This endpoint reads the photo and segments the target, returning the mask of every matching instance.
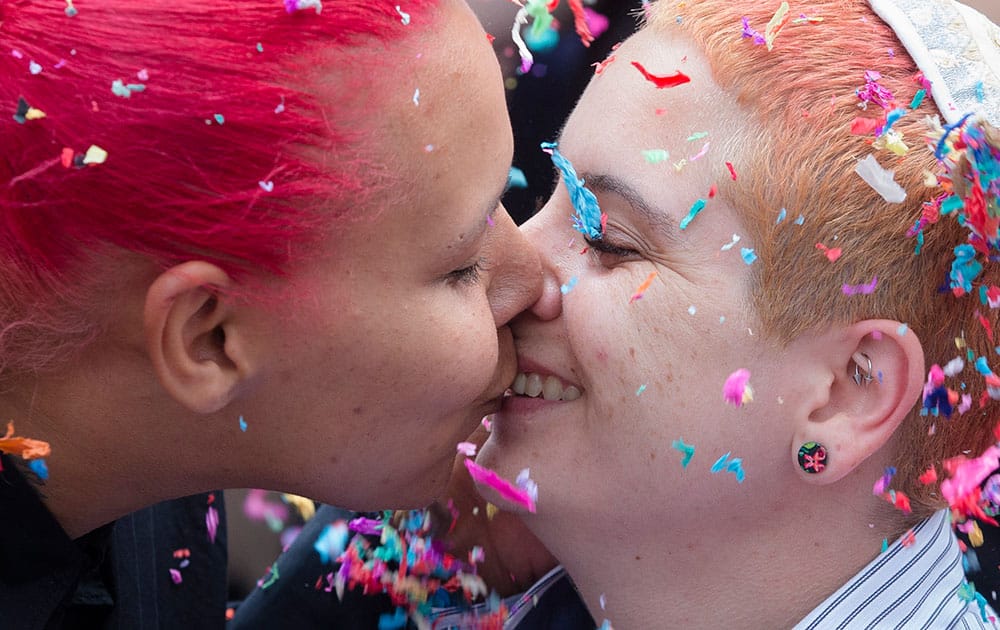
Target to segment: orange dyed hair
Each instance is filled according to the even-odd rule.
[[[865,71],[881,72],[879,83],[893,93],[897,107],[907,107],[918,90],[917,67],[894,34],[862,0],[815,0],[795,7],[794,13],[825,18],[818,24],[789,22],[778,34],[773,51],[742,37],[741,17],[762,34],[779,2],[705,0],[652,5],[647,27],[687,35],[705,51],[717,82],[743,108],[752,113],[757,128],[745,130],[741,153],[733,158],[741,176],[720,192],[741,215],[760,259],[752,266],[750,294],[765,333],[785,343],[813,329],[872,318],[889,318],[904,322],[920,337],[929,367],[966,353],[956,347],[956,337],[963,336],[976,356],[995,357],[976,310],[996,329],[998,316],[975,296],[954,298],[946,288],[954,247],[967,241],[967,232],[953,220],[943,220],[927,229],[920,255],[915,254],[916,240],[905,235],[921,215],[923,204],[942,192],[924,185],[925,171],[936,172],[936,160],[923,141],[930,130],[924,118],[940,114],[930,97],[892,126],[911,148],[904,158],[872,146],[872,136],[852,135],[850,126],[856,117],[879,118],[887,113],[873,102],[863,111],[855,90],[865,85]],[[944,503],[916,478],[928,467],[969,448],[976,454],[992,442],[997,406],[992,400],[979,408],[982,381],[968,365],[963,373],[975,401],[971,411],[948,419],[919,416],[919,403],[899,429],[894,463],[898,470],[893,486],[911,496],[915,517],[924,517]],[[908,193],[904,204],[888,204],[854,172],[858,160],[872,153]],[[872,295],[845,297],[841,285],[866,283],[878,275],[878,288]],[[841,247],[843,256],[833,266],[816,248],[817,243]],[[1000,273],[988,266],[980,280],[989,284],[1000,284]],[[788,219],[776,225],[778,211],[787,207]],[[806,218],[802,226],[792,222],[801,213]],[[929,435],[930,424],[936,423],[936,434]]]

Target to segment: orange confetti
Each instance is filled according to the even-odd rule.
[[[9,422],[7,426],[7,434],[2,438],[0,438],[0,452],[17,455],[26,460],[49,457],[51,450],[49,443],[38,440],[20,437],[14,437],[14,422]]]
[[[654,270],[638,288],[629,301],[630,304],[642,298],[644,294],[650,287],[657,274]]]
[[[906,532],[902,538],[901,543],[903,547],[909,547],[915,544],[915,535],[912,529]]]

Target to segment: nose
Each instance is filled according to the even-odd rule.
[[[496,214],[495,225],[493,229],[497,231],[495,242],[498,253],[502,260],[500,267],[493,273],[489,288],[489,300],[497,329],[505,325],[518,314],[527,309],[538,300],[542,292],[542,275],[538,255],[502,206]]]
[[[562,300],[562,284],[559,263],[560,257],[565,256],[565,242],[561,246],[556,242],[565,232],[545,223],[547,214],[544,209],[522,226],[521,230],[524,236],[535,250],[540,260],[542,277],[540,295],[530,308],[530,312],[537,318],[543,321],[553,320],[561,314]]]

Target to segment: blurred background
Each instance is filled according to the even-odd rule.
[[[528,74],[519,72],[520,58],[511,37],[511,29],[518,7],[507,0],[467,0],[479,16],[487,32],[495,37],[494,46],[503,70],[515,143],[514,165],[524,173],[524,186],[514,185],[504,197],[504,204],[517,223],[525,221],[546,201],[554,186],[554,173],[550,158],[539,149],[540,142],[556,139],[570,111],[594,73],[593,65],[605,59],[614,45],[635,31],[642,0],[599,0],[585,3],[590,12],[591,27],[597,37],[589,48],[584,47],[574,32],[572,16],[564,1],[556,12],[557,32],[533,43],[528,37],[536,62]],[[241,600],[250,592],[308,515],[311,502],[260,490],[226,490],[225,495],[228,516],[230,600]],[[1000,0],[965,0],[967,4],[979,10],[995,23],[1000,23]]]

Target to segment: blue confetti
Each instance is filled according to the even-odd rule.
[[[519,168],[512,166],[511,165],[508,177],[508,188],[513,189],[526,189],[528,186],[528,182],[525,173]]]
[[[215,120],[219,125],[223,125],[225,123],[225,119],[223,115],[221,114],[214,114],[214,118]]]
[[[908,325],[906,323],[902,323],[897,329],[897,333],[899,336],[903,336],[907,333],[908,329]]]
[[[638,396],[640,395],[646,390],[647,386],[646,384],[642,384],[637,390],[635,395]]]
[[[985,357],[980,356],[976,359],[975,366],[977,370],[981,375],[986,376],[990,375],[993,373]]]
[[[913,110],[917,109],[922,103],[926,95],[926,89],[919,89],[916,93],[910,104],[910,109]]]
[[[917,235],[916,240],[917,238],[917,244],[915,250],[915,255],[919,255],[925,242],[925,237],[922,229]]]
[[[349,536],[349,529],[343,522],[327,524],[313,545],[315,551],[319,554],[322,564],[328,564],[342,554],[346,548]]]
[[[681,230],[685,230],[693,220],[705,207],[707,202],[703,199],[698,199],[691,207],[686,217],[682,219],[679,225]]]
[[[976,252],[973,246],[968,244],[965,244],[955,247],[954,252],[955,256],[949,276],[950,278],[950,289],[960,288],[966,292],[971,292],[972,288],[972,282],[979,276],[983,269],[983,265],[976,259]]]
[[[242,415],[239,418],[239,427],[241,431],[245,433],[247,430],[248,426]]]
[[[683,439],[678,439],[672,441],[672,448],[682,453],[683,457],[681,462],[683,468],[687,468],[695,452],[695,446],[684,443]]]
[[[566,295],[574,289],[578,282],[578,278],[576,276],[572,276],[566,284],[562,284],[560,288],[562,295]]]
[[[983,103],[985,99],[984,85],[984,81],[979,81],[976,85],[976,95],[978,103]]]
[[[573,227],[589,238],[597,240],[601,239],[603,235],[602,222],[602,213],[595,195],[585,187],[585,182],[579,178],[571,162],[560,153],[557,148],[557,143],[541,143],[541,149],[550,151],[554,165],[560,170],[569,193],[571,202],[576,213],[573,219]]]
[[[757,260],[757,256],[753,248],[741,248],[741,255],[744,261],[747,265],[751,265]]]
[[[804,215],[800,214],[798,218],[796,219],[795,224],[800,226],[804,224],[805,219]]]
[[[782,207],[778,215],[778,217],[776,221],[776,224],[780,224],[786,218],[787,214],[786,208]]]
[[[906,114],[906,110],[902,108],[896,108],[888,113],[886,119],[886,123],[881,129],[878,135],[880,136],[885,135],[896,122]]]
[[[29,468],[43,481],[47,481],[49,477],[49,473],[45,459],[36,459],[30,461],[28,464]]]
[[[407,625],[407,616],[405,612],[402,608],[397,608],[394,614],[390,615],[386,613],[381,614],[378,621],[378,630],[402,630]]]
[[[745,472],[742,467],[742,458],[736,458],[729,460],[731,452],[728,452],[715,462],[711,468],[711,473],[716,473],[724,471],[733,473],[738,483],[742,483],[745,479]]]

